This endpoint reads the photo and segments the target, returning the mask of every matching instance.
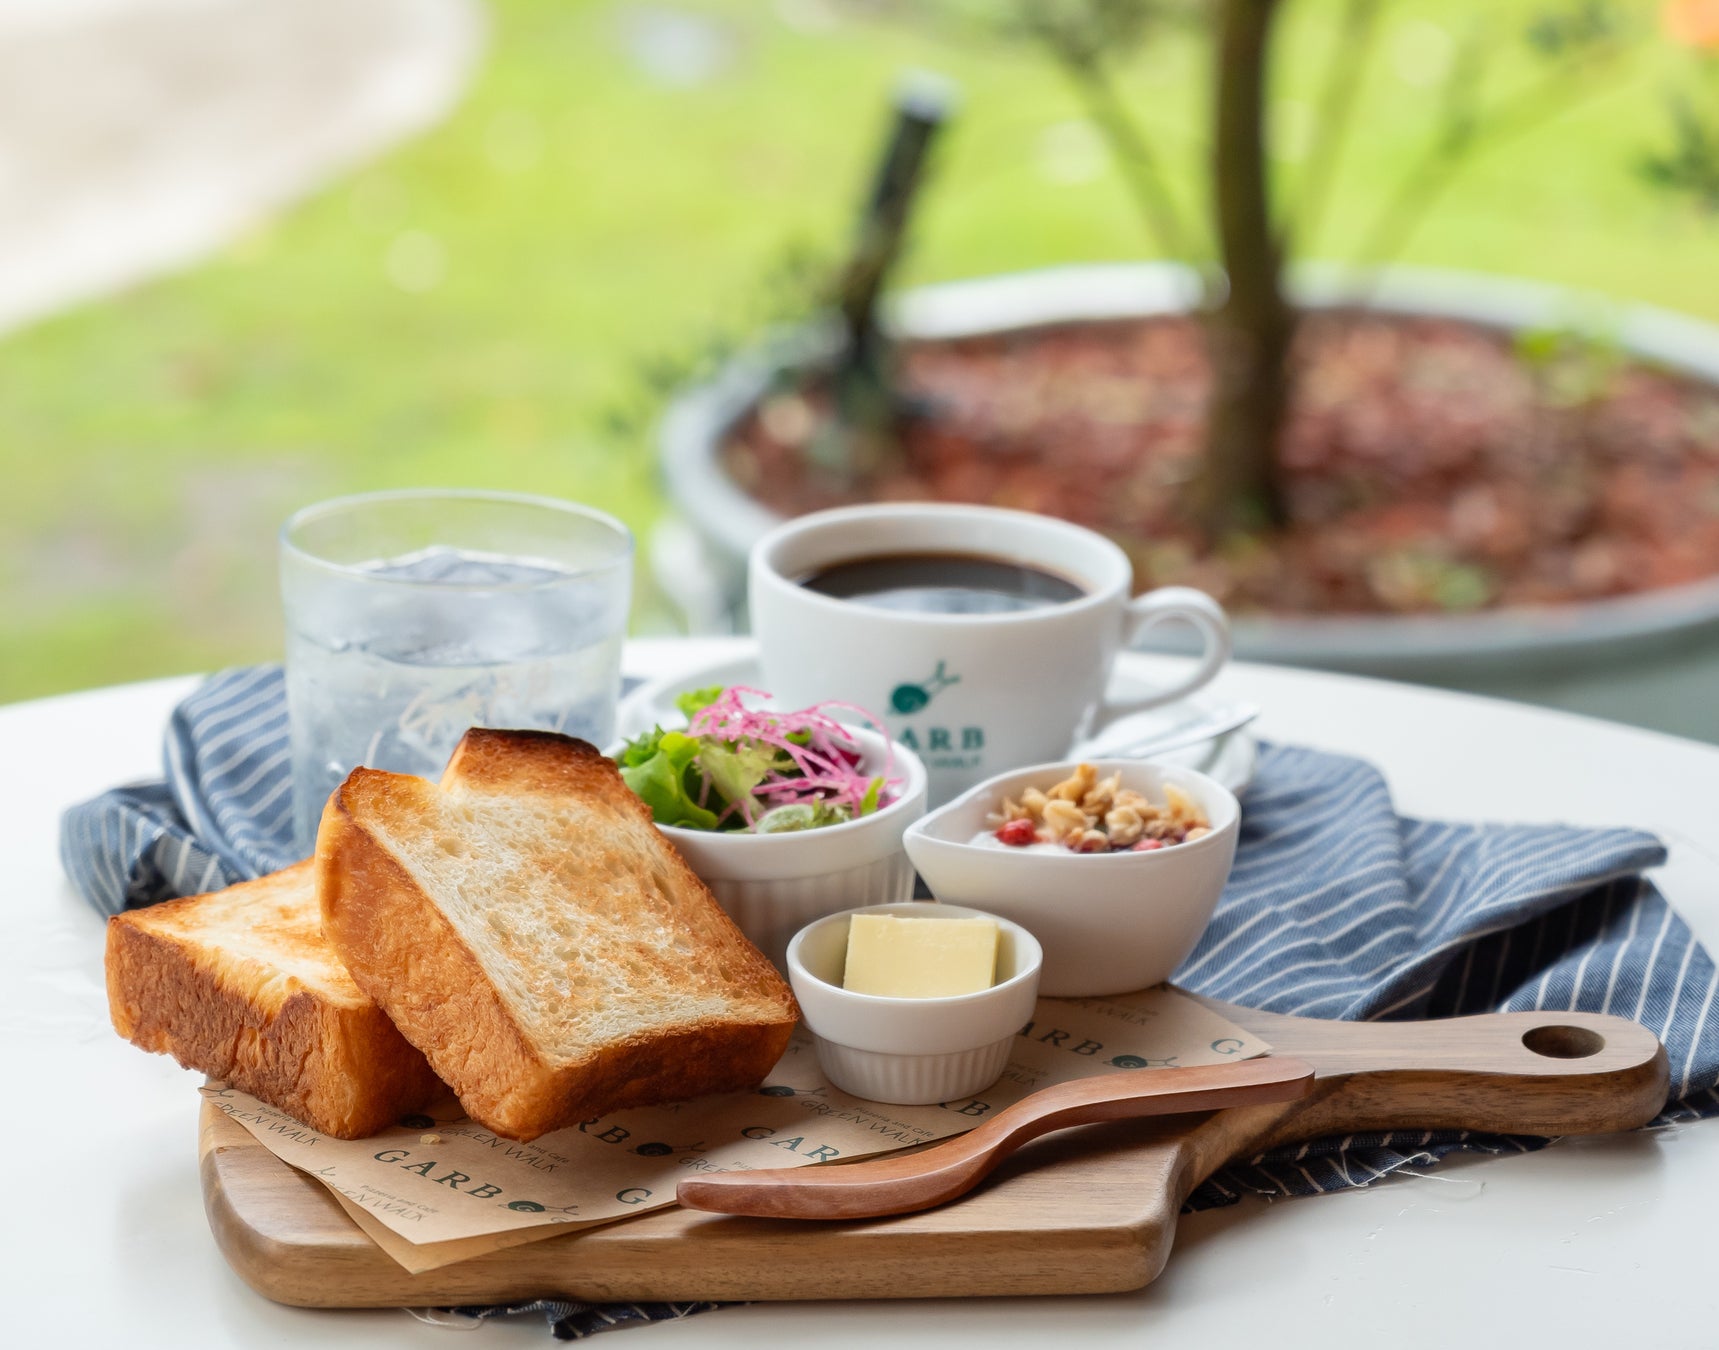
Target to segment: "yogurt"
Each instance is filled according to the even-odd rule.
[[[1048,854],[1068,855],[1073,851],[1058,843],[1038,842],[1026,845],[1011,845],[1003,843],[992,830],[985,830],[974,835],[968,842],[975,846],[996,849],[1016,854]]]

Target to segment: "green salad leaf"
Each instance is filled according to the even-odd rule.
[[[726,802],[741,802],[749,798],[775,765],[781,752],[774,747],[761,743],[728,743],[706,740],[702,745],[699,760],[713,787]]]
[[[716,813],[699,805],[689,793],[689,771],[700,750],[701,742],[678,731],[657,730],[629,746],[621,758],[621,776],[631,790],[651,807],[654,820],[660,825],[685,825],[704,830],[714,829],[718,818]]]
[[[764,834],[794,832],[847,822],[851,818],[846,808],[833,806],[826,802],[788,804],[774,808],[760,817],[755,828],[757,833]]]
[[[659,725],[651,731],[627,743],[616,762],[624,768],[642,765],[658,753],[660,742],[666,732]]]
[[[685,692],[676,697],[675,702],[676,709],[690,721],[699,712],[719,699],[725,691],[725,686],[715,685]]]

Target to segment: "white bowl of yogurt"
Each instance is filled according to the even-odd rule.
[[[1207,823],[1185,841],[1149,848],[1082,853],[1060,844],[1008,845],[997,838],[996,814],[1005,800],[1019,801],[1030,787],[1046,791],[1076,773],[1075,761],[1043,764],[992,777],[909,826],[902,842],[916,869],[939,902],[976,907],[1020,924],[1036,937],[1044,949],[1039,994],[1060,997],[1102,996],[1134,991],[1164,982],[1195,947],[1213,915],[1233,864],[1241,812],[1236,797],[1218,782],[1191,769],[1137,760],[1094,760],[1089,762],[1100,780],[1117,774],[1120,786],[1164,804],[1172,787],[1194,804]]]

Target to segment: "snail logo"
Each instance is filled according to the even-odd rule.
[[[545,1212],[546,1206],[538,1202],[527,1200],[517,1200],[507,1203],[508,1210],[523,1212]]]
[[[1109,1064],[1115,1067],[1125,1069],[1139,1069],[1147,1066],[1147,1060],[1136,1055],[1122,1054],[1110,1059]]]
[[[889,701],[892,712],[902,715],[910,715],[923,711],[943,689],[960,682],[960,676],[947,676],[944,661],[939,661],[933,674],[921,683],[903,683],[896,686],[891,692]]]
[[[641,1143],[630,1151],[642,1157],[653,1158],[666,1157],[677,1153],[698,1154],[706,1151],[702,1141],[687,1145],[676,1146],[659,1140]]]
[[[827,1085],[803,1089],[784,1084],[768,1084],[756,1090],[758,1095],[783,1098],[800,1096],[825,1097],[827,1092]]]

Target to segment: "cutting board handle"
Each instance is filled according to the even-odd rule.
[[[1652,1031],[1622,1017],[1576,1012],[1503,1013],[1420,1022],[1337,1023],[1253,1012],[1248,1024],[1272,1042],[1275,1053],[1301,1056],[1319,1064],[1319,1086],[1313,1097],[1277,1122],[1259,1147],[1328,1134],[1399,1128],[1458,1128],[1489,1132],[1552,1135],[1612,1132],[1644,1125],[1664,1107],[1669,1077],[1665,1051]]]

